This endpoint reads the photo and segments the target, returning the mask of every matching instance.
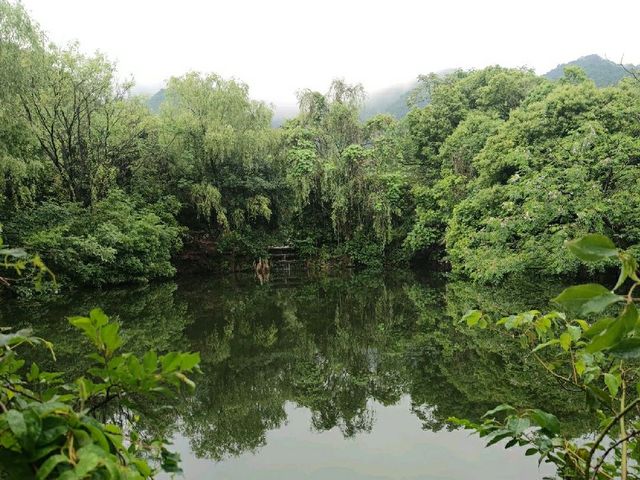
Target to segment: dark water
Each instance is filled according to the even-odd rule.
[[[470,330],[453,322],[473,307],[501,316],[534,306],[543,307],[555,291],[531,284],[489,289],[462,282],[445,282],[419,278],[409,271],[384,275],[355,275],[259,284],[253,277],[193,278],[157,285],[80,293],[50,301],[7,302],[0,307],[3,325],[32,325],[38,334],[55,342],[59,368],[82,374],[85,344],[64,319],[68,315],[85,314],[96,305],[120,320],[127,338],[126,348],[135,352],[178,350],[200,351],[203,375],[196,377],[196,395],[165,404],[147,405],[146,429],[173,437],[175,447],[182,455],[186,479],[537,479],[550,472],[516,449],[484,448],[484,441],[452,429],[446,420],[452,416],[478,419],[487,410],[504,401],[516,406],[541,406],[555,413],[578,434],[587,430],[581,400],[569,397],[530,362],[516,340],[494,332]]]

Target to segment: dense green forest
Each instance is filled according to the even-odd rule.
[[[421,76],[407,100],[411,109],[402,120],[385,113],[360,120],[366,95],[362,87],[335,80],[324,93],[302,89],[298,94],[300,114],[277,128],[271,127],[272,107],[251,98],[248,85],[213,74],[191,72],[169,80],[160,100],[153,105],[131,93],[132,82],[120,80],[113,62],[100,54],[84,55],[76,44],[63,47],[51,44],[21,6],[2,1],[0,7],[0,221],[6,242],[40,254],[64,284],[109,284],[174,276],[177,264],[192,263],[218,269],[236,269],[248,266],[272,244],[290,243],[314,265],[343,265],[376,268],[391,264],[439,264],[479,281],[492,282],[535,268],[542,275],[576,274],[581,267],[560,248],[564,240],[589,231],[609,234],[621,247],[635,249],[640,243],[640,229],[624,219],[640,217],[640,203],[630,200],[640,194],[640,83],[627,77],[614,86],[599,88],[580,68],[568,67],[556,82],[536,75],[530,70],[498,67]]]
[[[633,76],[632,72],[638,68],[634,65],[621,65],[595,54],[591,54],[557,66],[543,75],[544,78],[555,81],[560,80],[564,75],[565,67],[577,66],[584,70],[587,76],[599,87],[616,85],[623,78]],[[398,119],[405,117],[412,106],[412,94],[420,82],[412,81],[405,85],[398,85],[375,92],[368,96],[361,111],[361,117],[365,120],[379,113],[388,113]],[[152,96],[149,102],[152,108],[157,107],[163,98],[163,90]],[[453,70],[447,70],[436,73],[442,76],[450,74]]]

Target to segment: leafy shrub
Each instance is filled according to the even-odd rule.
[[[640,153],[639,124],[629,119],[640,112],[640,90],[634,85],[599,90],[589,82],[577,84],[562,83],[543,98],[514,111],[470,163],[477,174],[468,187],[468,196],[458,203],[448,223],[446,238],[447,252],[454,269],[480,281],[497,281],[508,275],[533,270],[549,275],[575,274],[582,266],[561,247],[564,241],[589,231],[615,235],[615,240],[626,249],[640,244],[640,233],[635,223],[627,220],[640,217],[639,202],[628,201],[640,194],[640,167],[637,160]]]
[[[54,353],[50,343],[33,336],[29,330],[0,334],[0,473],[11,479],[74,479],[89,478],[114,479],[138,479],[151,478],[160,471],[179,472],[179,457],[165,448],[166,440],[160,438],[147,440],[137,426],[136,413],[136,400],[179,391],[183,385],[192,390],[195,385],[186,375],[198,371],[199,354],[171,352],[161,357],[151,350],[142,357],[117,353],[123,341],[119,334],[119,325],[110,321],[100,309],[93,309],[88,317],[74,317],[69,320],[94,346],[95,352],[87,356],[92,365],[87,374],[67,383],[62,380],[62,373],[44,372],[33,362],[26,372],[25,361],[19,357],[20,348],[26,345],[44,345]],[[121,408],[132,414],[123,417],[134,419],[121,426],[111,422],[101,423],[94,415],[115,400],[121,401]]]
[[[79,283],[97,285],[135,281],[147,281],[155,278],[172,276],[176,271],[171,262],[171,257],[181,246],[181,228],[177,226],[172,214],[176,209],[170,200],[163,204],[143,205],[115,190],[105,199],[86,209],[77,203],[46,203],[20,217],[11,227],[22,232],[20,242],[31,250],[40,252],[55,271]]]
[[[544,314],[537,310],[524,312],[499,319],[494,324],[519,337],[522,343],[532,346],[531,355],[559,384],[561,388],[585,393],[585,407],[593,416],[594,436],[576,439],[552,412],[545,411],[540,404],[521,409],[503,404],[486,413],[484,423],[454,418],[449,420],[488,438],[488,446],[507,439],[506,448],[516,446],[527,447],[525,455],[538,455],[540,460],[556,465],[559,478],[593,480],[639,478],[640,428],[636,407],[640,404],[640,366],[640,317],[637,307],[638,297],[633,294],[640,285],[637,259],[627,251],[618,249],[610,239],[598,234],[590,234],[567,243],[570,251],[579,259],[586,262],[599,262],[614,259],[620,264],[620,275],[613,289],[594,283],[568,287],[553,300],[562,310]],[[494,325],[492,319],[479,310],[471,310],[462,318],[470,327],[487,328]],[[626,294],[615,292],[626,284],[630,284]]]

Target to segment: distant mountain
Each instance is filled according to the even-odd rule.
[[[362,120],[366,120],[380,113],[387,113],[399,119],[405,116],[409,110],[407,101],[413,89],[418,85],[417,80],[405,84],[393,86],[370,94],[366,100],[360,115]],[[598,87],[608,86],[617,84],[621,79],[629,75],[619,64],[603,58],[595,54],[584,56],[572,61],[559,65],[542,76],[551,80],[557,80],[563,77],[565,66],[575,65],[582,68],[589,78],[593,80]],[[274,105],[274,113],[272,124],[274,128],[279,127],[286,119],[295,117],[297,113],[297,107],[288,105]],[[149,108],[154,112],[159,112],[160,104],[166,99],[166,93],[164,88],[158,91],[148,99]],[[629,70],[638,70],[640,66],[626,65]],[[440,73],[445,74],[454,70],[447,70]]]
[[[557,80],[563,77],[565,67],[570,66],[577,66],[583,69],[588,77],[599,87],[611,86],[616,84],[623,78],[629,75],[621,65],[609,60],[603,58],[595,54],[579,57],[578,59],[559,65],[550,71],[544,74],[543,77],[553,80]],[[632,65],[626,65],[626,68],[633,70],[639,67]]]
[[[275,105],[272,105],[273,111],[273,115],[271,125],[273,128],[277,128],[281,126],[286,120],[294,118],[299,114],[299,110],[297,105],[288,105],[279,104]]]
[[[368,96],[361,111],[361,119],[366,120],[377,114],[386,113],[391,115],[399,119],[403,117],[407,114],[409,109],[407,105],[407,101],[412,90],[417,86],[417,81],[407,85],[399,85],[375,92]]]
[[[166,96],[166,91],[163,87],[153,95],[147,100],[147,104],[150,110],[155,113],[159,112],[160,107],[161,103],[165,100]]]
[[[623,78],[629,76],[628,72],[619,64],[603,58],[595,54],[584,56],[572,61],[559,65],[542,76],[551,80],[558,80],[563,77],[565,66],[575,65],[583,69],[588,77],[599,87],[615,85]],[[379,113],[387,113],[399,118],[404,117],[408,112],[407,100],[412,90],[417,86],[417,81],[407,85],[392,87],[372,94],[366,101],[361,113],[361,118],[365,120]],[[629,70],[639,70],[640,66],[628,64],[624,66]],[[448,70],[442,73],[448,73],[454,70]]]
[[[414,81],[398,85],[374,92],[368,96],[362,109],[360,115],[362,120],[366,120],[377,114],[384,113],[389,114],[399,119],[405,116],[409,110],[408,101],[411,94],[418,85],[418,81]],[[439,76],[443,77],[456,71],[456,69],[446,69],[435,73]],[[427,104],[429,100],[422,100],[416,105],[420,107]]]

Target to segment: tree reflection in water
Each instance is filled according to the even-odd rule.
[[[82,370],[81,347],[69,333],[63,316],[83,312],[96,304],[122,321],[133,351],[181,349],[201,352],[203,376],[198,377],[196,393],[171,405],[148,405],[148,431],[182,432],[197,457],[219,460],[260,449],[266,442],[268,431],[282,427],[287,421],[287,401],[311,411],[311,428],[318,432],[338,428],[344,437],[352,437],[376,428],[372,401],[385,406],[397,404],[405,394],[410,397],[412,411],[425,430],[448,428],[447,418],[453,416],[477,419],[488,409],[502,402],[521,407],[543,404],[574,428],[577,435],[588,431],[582,398],[557,387],[532,361],[522,361],[521,347],[509,338],[457,325],[456,321],[471,307],[501,315],[534,307],[543,308],[555,287],[543,292],[535,283],[525,288],[485,288],[463,282],[423,281],[410,272],[395,272],[385,276],[366,274],[310,279],[298,285],[278,288],[267,282],[261,286],[251,276],[210,279],[196,278],[131,289],[81,293],[51,302],[29,303],[30,308],[12,301],[0,307],[4,323],[33,325],[37,334],[54,341],[60,355],[58,370]]]

